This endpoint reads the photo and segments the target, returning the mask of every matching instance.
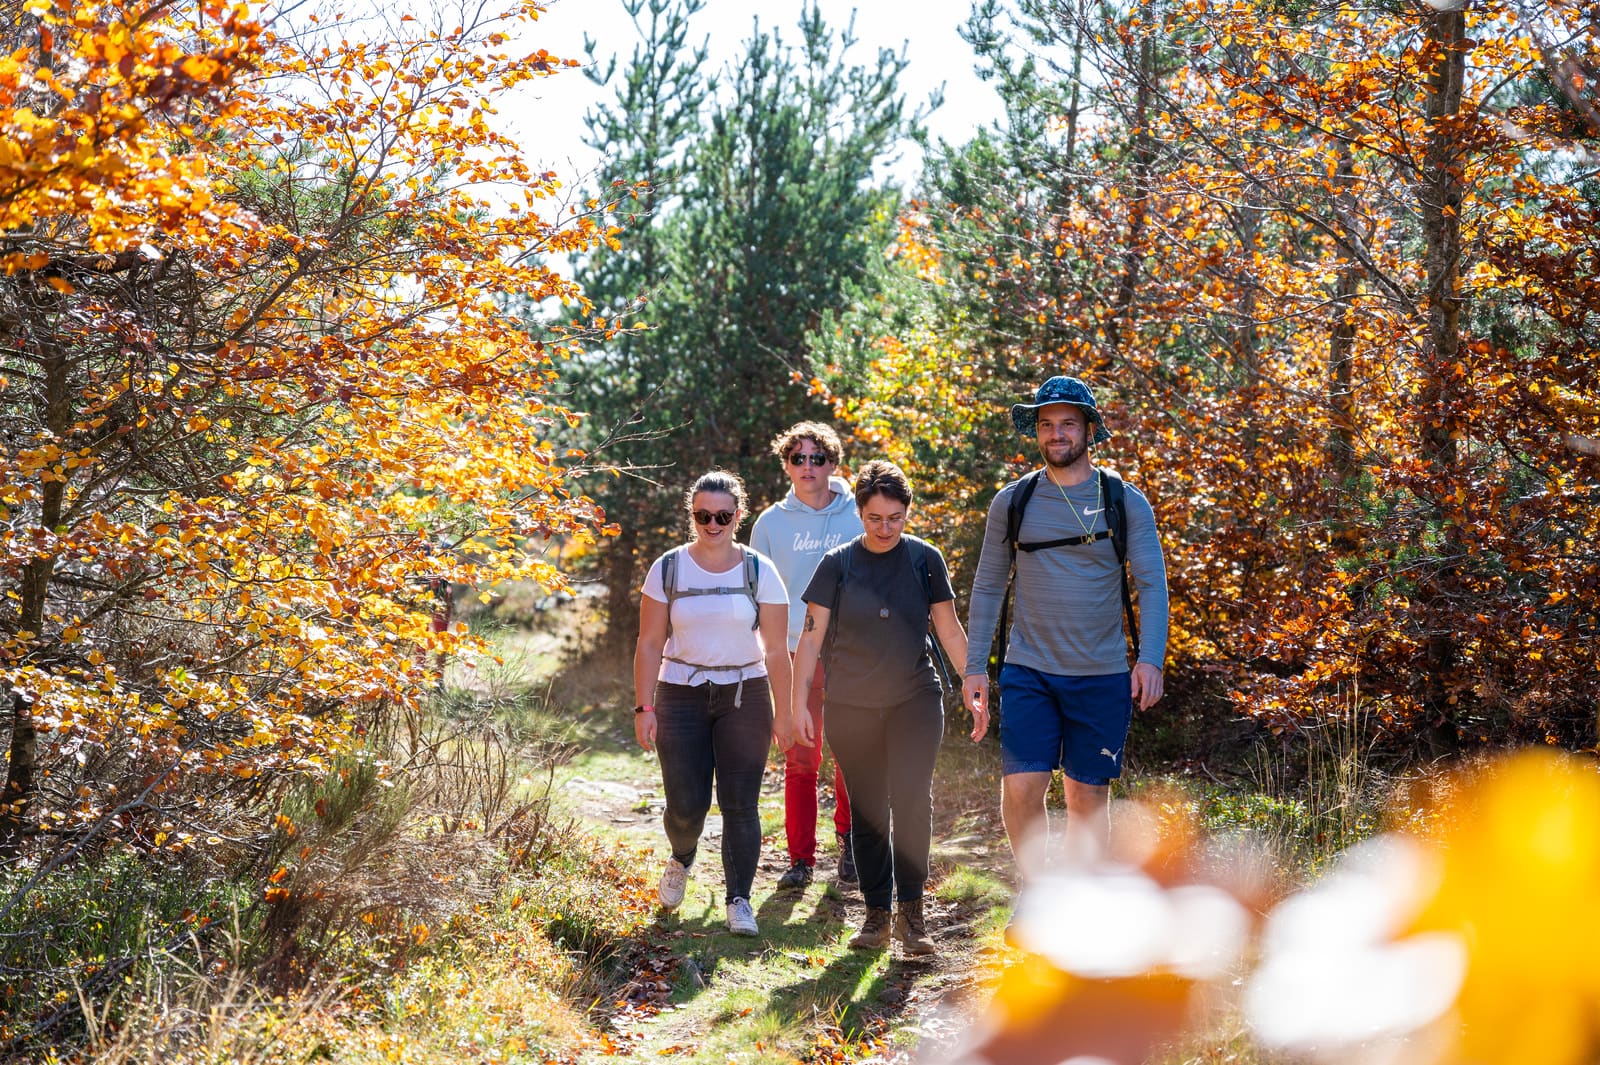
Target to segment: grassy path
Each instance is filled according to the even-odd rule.
[[[782,832],[782,762],[773,754],[762,794],[763,854],[752,899],[763,934],[755,940],[728,935],[724,924],[717,810],[713,807],[686,900],[676,913],[659,913],[624,963],[631,979],[616,1001],[595,1008],[607,1037],[586,1052],[583,1061],[617,1055],[703,1062],[906,1060],[915,1048],[952,1042],[987,997],[987,988],[1005,953],[999,939],[1011,893],[1002,879],[1008,860],[996,810],[998,757],[991,748],[973,749],[950,728],[935,784],[935,841],[927,916],[940,953],[929,959],[902,959],[892,951],[852,951],[845,945],[865,912],[858,890],[822,879],[836,867],[837,854],[830,839],[819,859],[819,880],[803,892],[776,892],[776,881],[787,865]],[[561,773],[562,802],[592,833],[634,847],[652,883],[665,853],[658,763],[635,746],[622,694],[591,691],[585,708],[574,715],[573,738],[579,752]],[[831,838],[830,808],[823,809],[821,836]]]

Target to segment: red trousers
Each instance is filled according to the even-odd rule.
[[[813,726],[813,743],[809,747],[796,743],[786,752],[784,781],[785,827],[790,860],[816,866],[819,773],[823,756],[823,711],[825,679],[823,665],[818,661],[805,704]],[[848,834],[851,828],[850,805],[842,774],[835,759],[834,772],[835,807],[834,823],[837,833]]]

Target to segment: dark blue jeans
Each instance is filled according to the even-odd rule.
[[[658,682],[655,697],[657,723],[656,746],[662,770],[665,799],[664,827],[674,856],[685,865],[692,864],[710,805],[713,781],[723,821],[721,849],[727,898],[749,897],[760,853],[761,835],[758,806],[762,777],[772,736],[773,711],[768,680],[762,676],[744,681],[740,707],[734,707],[737,685],[708,683],[691,686]]]
[[[852,810],[852,845],[863,897],[869,907],[890,908],[893,900],[910,901],[921,898],[928,875],[931,843],[931,785],[944,725],[941,692],[931,688],[890,707],[857,707],[828,700],[824,717],[827,742],[843,772]]]

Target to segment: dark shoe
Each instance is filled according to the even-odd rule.
[[[840,848],[838,870],[838,878],[841,883],[849,885],[857,884],[859,880],[853,856],[853,849],[851,837],[848,833],[841,833],[837,836]]]
[[[898,902],[893,931],[895,939],[899,940],[905,953],[912,956],[926,956],[936,953],[936,945],[926,932],[923,909],[923,899]]]
[[[813,882],[813,868],[802,861],[794,861],[790,867],[780,878],[777,884],[778,890],[802,890]]]
[[[853,949],[882,949],[890,945],[892,916],[890,910],[886,908],[869,907],[862,927],[849,942],[849,947]]]

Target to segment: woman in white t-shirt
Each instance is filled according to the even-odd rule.
[[[723,821],[722,845],[728,928],[736,934],[759,934],[749,898],[760,850],[759,793],[775,723],[780,743],[787,748],[794,734],[789,710],[791,671],[787,647],[787,594],[773,562],[733,539],[746,513],[745,487],[735,474],[715,470],[700,477],[684,500],[695,533],[690,543],[667,552],[653,564],[644,583],[634,665],[636,738],[643,749],[658,751],[666,800],[664,825],[672,851],[657,889],[662,906],[670,910],[681,903],[711,799],[713,780]]]

